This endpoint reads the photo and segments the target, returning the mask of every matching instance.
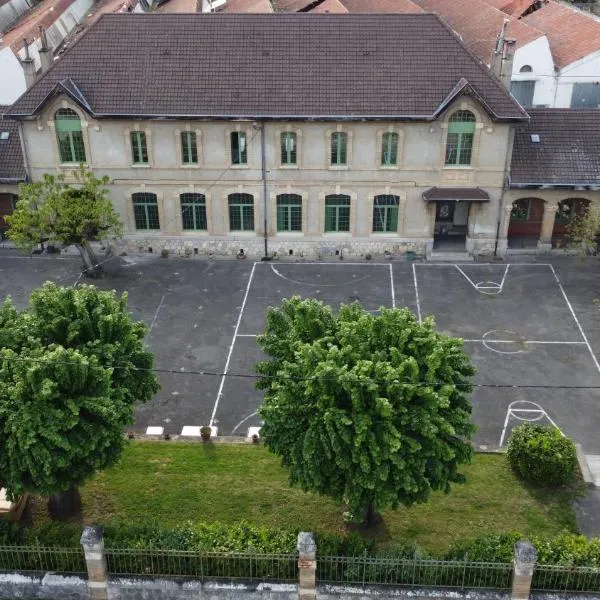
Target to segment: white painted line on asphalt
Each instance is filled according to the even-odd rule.
[[[229,349],[224,370],[221,379],[217,395],[211,416],[210,423],[211,427],[213,425],[219,403],[222,393],[225,381],[229,367],[233,350],[244,311],[252,282],[257,263],[255,262],[253,265],[248,281],[240,310],[236,324],[232,340]]]
[[[392,265],[390,262],[389,266],[390,278],[391,289],[392,303],[392,308],[396,308],[395,296],[394,281]]]
[[[163,304],[165,297],[165,295],[163,295],[156,310],[149,330],[148,335],[150,334],[155,324],[160,310]]]
[[[487,339],[463,339],[464,342],[477,343],[514,343],[534,344],[543,345],[547,344],[550,345],[586,345],[586,342],[582,341],[552,341],[530,340],[519,340]]]
[[[420,305],[418,287],[415,263],[413,263],[412,266],[413,274],[413,278],[415,291],[417,308],[417,311],[418,321],[420,325],[422,322],[422,318]]]
[[[261,334],[238,334],[237,337],[244,337],[255,338],[259,336]]]
[[[236,425],[232,431],[233,436],[238,429],[238,428],[242,426],[246,421],[253,417],[257,415],[258,413],[256,410],[249,415],[244,418]]]
[[[567,296],[563,286],[561,282],[558,277],[553,265],[549,265],[560,289],[563,296],[575,321],[583,339],[587,346],[590,354],[598,372],[600,373],[600,365],[592,349],[590,344],[582,326],[578,319],[574,310]]]

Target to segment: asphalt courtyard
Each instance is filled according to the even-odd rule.
[[[291,262],[255,263],[249,260],[163,259],[151,254],[115,258],[106,263],[107,276],[95,283],[103,288],[129,292],[129,307],[136,318],[144,320],[150,329],[146,342],[155,353],[162,388],[153,401],[137,409],[135,430],[180,434],[197,433],[197,428],[208,423],[218,427],[219,435],[246,435],[249,427],[259,425],[260,393],[255,390],[254,363],[262,357],[254,339],[263,329],[266,308],[294,294],[318,298],[333,306],[358,299],[367,310],[376,311],[380,307],[408,307],[422,317],[433,315],[441,331],[464,338],[466,347],[478,370],[473,398],[473,418],[478,427],[475,444],[486,449],[505,445],[512,428],[525,420],[554,425],[583,446],[586,454],[600,454],[600,313],[593,300],[600,297],[600,261],[593,259],[528,257],[500,263],[442,264],[429,263],[336,261],[323,263]],[[81,281],[79,257],[47,256],[24,257],[5,247],[0,250],[0,298],[10,295],[18,306],[26,305],[29,292],[48,279],[69,286]]]

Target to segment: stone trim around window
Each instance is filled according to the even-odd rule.
[[[302,130],[291,125],[284,127],[276,128],[273,139],[274,141],[275,159],[276,168],[286,170],[302,169]],[[296,133],[296,140],[297,144],[296,149],[296,164],[292,165],[281,164],[281,134],[287,132]]]
[[[213,225],[213,205],[211,193],[202,186],[191,184],[188,186],[179,188],[170,196],[173,203],[173,209],[175,224],[169,231],[175,231],[177,235],[190,236],[206,236],[214,234]],[[206,230],[184,230],[183,226],[180,195],[189,193],[201,194],[205,197],[207,228]]]
[[[357,235],[356,225],[357,201],[357,193],[343,188],[339,185],[330,190],[318,192],[318,234],[324,238],[333,237],[353,237]],[[325,232],[325,197],[331,195],[341,195],[339,194],[350,196],[350,230],[347,232]]]
[[[142,169],[152,168],[154,165],[154,156],[152,140],[152,132],[150,128],[136,123],[132,128],[126,128],[124,131],[124,137],[126,152],[129,159],[129,168]],[[146,133],[146,140],[148,159],[148,163],[142,164],[137,164],[133,162],[132,154],[131,139],[130,134],[135,131],[140,131]]]
[[[221,191],[221,234],[230,237],[255,237],[263,234],[263,214],[261,208],[261,198],[260,191],[250,186],[239,185],[235,187],[225,189]],[[229,212],[229,194],[248,194],[253,196],[254,218],[254,230],[234,231],[230,231]]]
[[[169,226],[164,209],[164,192],[158,187],[148,186],[142,183],[141,185],[129,188],[125,191],[124,198],[126,210],[125,209],[126,216],[125,221],[126,233],[130,234],[159,235],[168,230]],[[146,230],[136,229],[135,222],[132,197],[134,193],[151,193],[156,195],[157,199],[158,211],[160,228],[155,230]]]
[[[325,152],[325,168],[329,170],[347,170],[352,167],[353,153],[353,131],[347,127],[341,124],[338,124],[335,129],[330,129],[325,132],[325,139],[326,143]],[[345,165],[333,165],[331,162],[331,141],[332,133],[342,132],[347,134],[346,163]]]
[[[269,198],[269,205],[268,212],[269,216],[268,231],[269,236],[275,236],[279,237],[290,236],[296,237],[308,235],[308,213],[309,207],[308,192],[289,185],[285,187],[276,188],[270,191]],[[279,232],[277,229],[277,196],[284,194],[296,194],[300,196],[302,200],[302,231],[297,232],[293,231],[283,231]]]
[[[237,125],[225,127],[224,133],[225,141],[225,148],[226,166],[232,169],[248,169],[253,167],[253,129],[251,124],[235,124]],[[246,134],[247,154],[247,160],[246,164],[232,164],[231,145],[231,132],[243,132]]]
[[[202,129],[194,128],[191,124],[186,124],[184,127],[176,128],[174,133],[176,149],[176,155],[178,159],[178,166],[183,169],[197,169],[202,167],[204,163],[202,133]],[[181,132],[192,132],[196,134],[197,158],[197,163],[192,163],[188,164],[183,162],[183,152],[181,140]]]
[[[404,153],[404,141],[405,135],[404,130],[397,126],[391,125],[384,129],[377,129],[376,148],[376,153],[374,160],[375,168],[382,170],[398,170],[403,163]],[[397,160],[395,165],[384,165],[381,160],[383,139],[384,133],[394,133],[398,134]]]
[[[366,223],[367,229],[364,234],[375,238],[379,238],[387,236],[391,236],[395,237],[405,235],[405,224],[407,199],[406,192],[387,186],[382,189],[368,190],[365,192],[367,195],[366,199],[368,211]],[[398,212],[398,222],[396,231],[390,232],[373,232],[373,218],[374,198],[380,195],[390,195],[399,197]]]

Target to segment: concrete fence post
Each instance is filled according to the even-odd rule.
[[[531,587],[534,570],[537,558],[537,553],[535,547],[530,542],[520,541],[515,544],[514,567],[511,600],[528,600],[530,596]]]
[[[305,532],[298,533],[297,548],[299,555],[298,565],[299,569],[299,600],[316,600],[316,545],[313,533]]]
[[[88,575],[88,588],[91,600],[108,600],[108,585],[107,568],[104,550],[103,531],[101,527],[95,526],[86,526],[83,531],[81,538],[81,543],[83,547]]]

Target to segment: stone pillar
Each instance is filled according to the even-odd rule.
[[[513,206],[512,201],[503,207],[502,216],[502,220],[500,224],[498,241],[497,248],[497,254],[500,256],[505,256],[508,248],[508,233]]]
[[[556,213],[558,209],[558,202],[553,202],[545,201],[540,234],[540,238],[538,242],[538,252],[550,252],[552,236],[555,220]]]
[[[86,526],[83,531],[81,541],[84,551],[88,575],[88,589],[91,600],[108,600],[108,582],[106,561],[104,553],[103,531],[101,527],[95,526]]]
[[[299,553],[299,586],[298,590],[299,594],[299,600],[316,600],[316,546],[313,533],[303,532],[298,533],[297,549]]]
[[[22,66],[25,77],[26,88],[28,89],[32,87],[36,80],[36,72],[34,60],[31,58],[26,58],[21,61]]]
[[[531,586],[533,574],[537,557],[537,553],[535,547],[529,542],[520,541],[515,544],[514,567],[511,600],[528,600],[530,595]]]

